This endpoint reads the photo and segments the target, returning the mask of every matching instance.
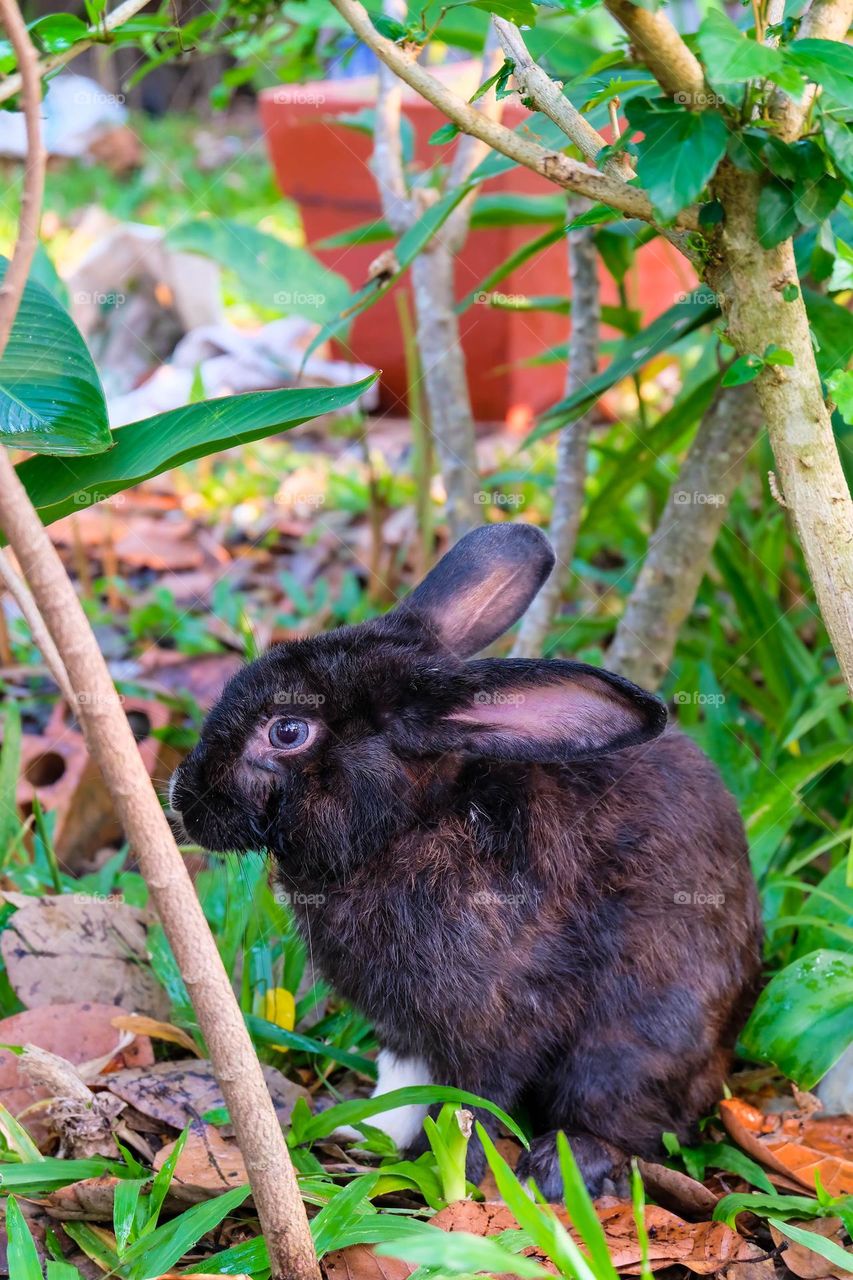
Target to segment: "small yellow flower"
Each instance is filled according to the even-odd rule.
[[[295,1000],[293,994],[285,988],[277,987],[265,992],[262,1004],[261,1016],[267,1021],[271,1022],[285,1030],[292,1031],[295,1025]],[[287,1046],[280,1045],[272,1045],[280,1051],[287,1052]]]

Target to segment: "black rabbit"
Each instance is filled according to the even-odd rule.
[[[505,1109],[522,1108],[535,1137],[519,1168],[550,1198],[560,1194],[554,1132],[566,1130],[591,1193],[622,1174],[627,1154],[655,1156],[664,1130],[688,1141],[697,1118],[717,1100],[733,1043],[754,992],[760,961],[759,911],[740,815],[712,765],[689,739],[665,728],[666,711],[659,699],[612,673],[570,661],[470,659],[518,620],[554,565],[548,540],[533,526],[502,523],[467,534],[413,593],[382,618],[275,647],[232,679],[205,723],[200,742],[174,775],[171,800],[191,837],[212,850],[269,849],[316,963],[336,989],[373,1020],[381,1044],[379,1093],[414,1081],[454,1085],[488,1098]],[[409,1107],[375,1119],[404,1146],[417,1141],[424,1110]],[[469,1176],[483,1168],[480,1143],[472,1143]]]

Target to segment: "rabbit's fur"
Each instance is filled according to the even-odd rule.
[[[551,1198],[560,1192],[554,1132],[565,1129],[593,1194],[623,1170],[626,1154],[655,1156],[664,1130],[688,1140],[698,1117],[717,1101],[734,1039],[748,1010],[761,962],[759,910],[740,817],[713,766],[687,737],[664,729],[667,713],[658,699],[613,674],[570,661],[469,660],[519,618],[554,565],[547,539],[532,526],[503,524],[478,530],[461,540],[414,593],[383,618],[275,647],[232,679],[206,721],[200,741],[173,779],[172,801],[191,837],[212,850],[269,849],[315,962],[338,992],[373,1020],[382,1049],[380,1089],[417,1078],[467,1089],[523,1116],[535,1138],[520,1167]],[[286,736],[309,734],[305,745],[272,746],[269,727],[278,719]],[[480,1143],[472,1143],[471,1174],[482,1168]],[[398,1134],[411,1116],[390,1113]]]

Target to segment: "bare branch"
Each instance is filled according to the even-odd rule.
[[[720,389],[703,417],[648,546],[647,554],[607,654],[607,667],[648,688],[657,688],[668,671],[681,627],[693,606],[731,498],[745,470],[747,456],[760,431],[763,417],[752,385]]]
[[[704,74],[701,65],[670,21],[661,10],[650,10],[628,0],[605,0],[606,8],[628,34],[635,51],[657,80],[664,92],[672,96],[678,95],[688,106],[700,100],[705,90]]]
[[[395,235],[401,235],[412,223],[416,215],[415,206],[408,196],[403,160],[401,121],[402,84],[399,78],[381,61],[378,70],[378,88],[374,122],[374,143],[372,166],[379,190],[380,200],[385,218]],[[383,10],[388,16],[405,19],[406,11],[405,3],[400,4],[397,0],[385,0]]]
[[[176,845],[102,655],[63,563],[30,501],[5,448],[0,448],[0,521],[65,671],[89,752],[102,773],[123,828],[133,848],[189,991],[246,1165],[275,1280],[319,1280],[319,1270],[304,1207],[284,1139],[255,1051],[184,861]],[[15,0],[0,0],[0,16],[15,53],[20,72],[28,151],[17,241],[0,299],[0,353],[1,357],[17,314],[38,236],[45,164],[40,125],[41,65]],[[52,666],[53,649],[47,644],[43,653]]]
[[[472,134],[463,134],[459,140],[448,178],[448,189],[467,182],[472,172],[490,151],[488,144]],[[471,214],[477,192],[472,190],[451,214],[445,226],[444,240],[452,253],[458,253],[462,247],[468,232]],[[480,73],[481,84],[496,73],[502,63],[503,58],[497,34],[491,23],[487,32]],[[499,122],[502,114],[502,106],[493,87],[474,104],[475,109],[486,119]]]
[[[437,108],[463,132],[477,137],[491,148],[568,190],[606,204],[629,216],[657,225],[651,203],[642,191],[554,151],[550,151],[486,117],[455,94],[417,63],[409,52],[382,36],[375,28],[360,0],[331,0],[334,5],[360,39],[397,75]],[[689,230],[699,230],[699,211],[694,205],[681,211],[675,219],[676,226]]]
[[[30,591],[25,582],[13,568],[5,551],[0,550],[0,575],[10,594],[16,602],[29,628],[32,639],[43,656],[47,667],[66,701],[72,706],[76,701],[63,662],[47,630]]]
[[[527,49],[521,32],[514,24],[493,16],[493,24],[498,33],[506,55],[515,62],[514,76],[519,86],[536,109],[544,114],[560,127],[572,143],[578,147],[585,156],[594,162],[600,151],[607,146],[606,141],[575,108],[551,79],[534,60]],[[629,157],[624,153],[609,158],[604,165],[604,172],[616,180],[628,181],[635,176]],[[660,233],[698,267],[699,258],[689,245],[689,237],[685,232],[663,227]],[[613,129],[615,137],[620,137],[615,105],[611,103],[613,110]]]
[[[563,94],[561,89],[534,60],[528,50],[520,30],[515,24],[495,15],[493,22],[505,54],[514,64],[514,77],[518,86],[534,105],[557,125],[588,160],[595,164],[598,154],[607,145],[605,140]],[[632,177],[633,173],[627,156],[623,154],[607,160],[603,170],[614,178],[624,180]]]
[[[812,0],[812,4],[804,16],[798,34],[799,38],[813,38],[843,42],[853,21],[853,0]],[[812,103],[820,86],[809,84],[801,102],[797,102],[778,89],[771,100],[771,114],[778,124],[778,135],[787,141],[795,141],[802,132]]]
[[[558,613],[566,576],[570,574],[582,513],[587,467],[588,439],[596,411],[592,410],[562,430],[558,443],[552,514],[549,533],[556,557],[556,568],[524,616],[513,650],[513,657],[540,657],[549,629]],[[568,232],[572,311],[566,395],[570,395],[588,385],[597,372],[600,316],[600,288],[594,227],[581,227]],[[576,201],[570,211],[572,219],[582,212],[581,201]]]
[[[62,67],[97,42],[93,39],[83,39],[67,49],[47,57],[39,63],[41,77],[44,78]],[[102,30],[110,32],[122,25],[135,15],[147,4],[149,0],[125,0],[113,12],[105,16],[102,23]],[[0,104],[19,93],[22,87],[22,78],[19,71],[0,81]]]

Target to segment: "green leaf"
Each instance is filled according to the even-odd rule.
[[[748,1056],[773,1063],[802,1089],[811,1090],[848,1048],[850,1029],[850,1010],[853,1005],[853,955],[838,951],[822,949],[798,959],[774,976],[762,993],[741,1036],[742,1047]]]
[[[853,129],[844,123],[833,119],[829,114],[823,113],[822,118],[824,142],[839,172],[846,180],[848,184],[853,185]]]
[[[442,145],[453,141],[459,134],[459,127],[451,122],[448,122],[434,131],[429,137],[428,142],[431,145]]]
[[[735,1230],[737,1216],[745,1210],[763,1216],[769,1211],[779,1214],[785,1213],[795,1217],[820,1217],[824,1211],[815,1199],[804,1196],[792,1196],[779,1194],[735,1193],[723,1197],[716,1205],[712,1216],[714,1221],[721,1221]]]
[[[841,179],[825,173],[819,181],[805,184],[801,189],[795,189],[794,198],[794,209],[799,222],[806,226],[815,226],[827,219],[845,191],[845,182]]]
[[[759,242],[763,248],[769,249],[789,238],[797,231],[799,224],[796,212],[793,192],[779,181],[771,180],[760,191],[757,215],[757,231]]]
[[[853,48],[847,44],[830,40],[812,38],[793,41],[788,47],[785,55],[786,61],[845,104],[849,103],[853,89]]]
[[[516,226],[557,223],[561,223],[565,216],[566,208],[565,200],[562,195],[537,195],[514,192],[496,192],[479,195],[472,210],[471,225],[474,229],[493,227]]]
[[[550,230],[521,246],[499,264],[464,298],[456,305],[456,311],[461,314],[476,302],[482,302],[492,288],[512,272],[536,255],[540,251],[563,238],[564,232],[562,227],[557,227]]]
[[[83,1280],[81,1273],[75,1266],[64,1262],[56,1261],[47,1261],[47,1280]]]
[[[401,1106],[413,1104],[431,1104],[437,1102],[454,1102],[482,1108],[491,1112],[526,1146],[527,1140],[516,1122],[492,1102],[466,1091],[444,1086],[418,1085],[397,1089],[376,1097],[349,1101],[335,1105],[314,1116],[305,1124],[301,1134],[301,1142],[312,1142],[332,1134],[339,1126],[350,1125],[358,1126],[359,1122],[381,1113]]]
[[[26,1221],[14,1197],[9,1197],[6,1206],[7,1256],[8,1274],[16,1280],[42,1280],[42,1271],[34,1241]]]
[[[87,24],[75,15],[58,13],[46,15],[29,25],[30,34],[38,48],[45,53],[63,53],[77,43],[89,37],[90,33]]]
[[[26,285],[10,338],[0,361],[0,443],[17,448],[58,455],[92,454],[108,449],[112,443],[101,382],[85,342],[67,312],[47,289],[30,279]],[[0,257],[0,280],[4,279],[9,260]]]
[[[590,1197],[565,1133],[557,1133],[557,1149],[564,1190],[564,1202],[572,1223],[587,1248],[596,1273],[596,1280],[616,1280],[617,1273],[611,1258],[605,1233]]]
[[[782,1234],[824,1258],[837,1268],[853,1273],[853,1252],[846,1250],[829,1238],[774,1218],[768,1218],[768,1222]]]
[[[135,1224],[141,1191],[150,1179],[127,1179],[116,1183],[114,1195],[113,1218],[114,1233],[116,1240],[117,1251],[122,1254],[129,1241]]]
[[[352,403],[376,380],[372,377],[344,387],[292,389],[244,394],[191,405],[133,423],[116,431],[114,448],[107,454],[67,462],[31,457],[18,466],[18,473],[45,524],[193,459],[289,429],[323,413],[335,411]]]
[[[7,1163],[0,1164],[3,1191],[19,1192],[23,1195],[35,1195],[40,1191],[48,1191],[58,1189],[87,1178],[96,1178],[108,1173],[120,1175],[124,1171],[123,1166],[100,1157],[85,1159],[61,1159],[50,1157],[38,1161]]]
[[[712,111],[692,112],[663,98],[652,100],[637,98],[626,105],[626,112],[632,128],[643,131],[644,137],[638,144],[637,174],[658,215],[666,221],[672,220],[685,206],[696,200],[713,175],[726,150],[728,132],[724,118]]]
[[[363,1074],[372,1075],[375,1070],[375,1065],[371,1060],[344,1050],[335,1045],[296,1032],[288,1031],[255,1015],[245,1014],[246,1023],[254,1040],[264,1044],[298,1050],[340,1063]]]
[[[369,1199],[378,1181],[379,1174],[370,1174],[354,1178],[349,1184],[337,1193],[311,1222],[311,1230],[318,1258],[333,1249],[341,1248],[340,1234],[349,1227],[354,1219],[362,1216],[366,1210],[370,1210]]]
[[[247,1184],[233,1189],[211,1200],[192,1206],[177,1217],[136,1241],[126,1251],[122,1260],[127,1280],[151,1280],[169,1269],[209,1231],[215,1227],[244,1202],[251,1191]]]
[[[545,418],[524,441],[527,445],[565,424],[577,420],[609,389],[624,378],[630,376],[655,356],[719,315],[719,309],[710,290],[702,288],[689,295],[662,314],[643,330],[619,343],[606,370],[589,381],[584,388],[559,402],[550,410]]]
[[[780,365],[788,367],[793,367],[794,363],[794,356],[790,351],[772,343],[767,346],[762,357],[764,364],[773,365]]]
[[[531,1279],[550,1277],[551,1273],[530,1258],[512,1252],[490,1236],[477,1236],[461,1231],[443,1231],[438,1228],[428,1226],[422,1234],[376,1245],[373,1250],[377,1255],[394,1257],[436,1269],[443,1276],[460,1275],[469,1276],[473,1273],[486,1272],[511,1275]]]
[[[285,315],[299,315],[321,324],[339,312],[345,304],[350,292],[348,281],[327,268],[306,249],[293,246],[263,231],[228,220],[205,218],[182,223],[167,234],[164,243],[172,251],[191,252],[212,259],[233,272],[252,301]]]
[[[537,12],[535,4],[530,0],[471,0],[472,7],[489,12],[521,26],[533,26],[536,21]]]
[[[706,16],[699,29],[697,40],[708,80],[729,101],[739,101],[741,87],[753,78],[769,79],[797,98],[804,88],[802,78],[795,69],[786,64],[779,50],[762,44],[740,32],[731,20],[721,12],[712,9]]]
[[[847,425],[853,425],[853,371],[837,371],[827,379],[827,387],[832,399]]]
[[[813,335],[818,339],[819,349],[815,352],[818,369],[824,379],[837,370],[846,368],[850,360],[850,316],[846,307],[814,290],[803,288],[803,298]]]
[[[703,1180],[708,1167],[735,1173],[749,1183],[769,1193],[773,1193],[773,1186],[762,1167],[742,1151],[726,1143],[708,1143],[680,1150],[689,1174],[699,1181]]]

